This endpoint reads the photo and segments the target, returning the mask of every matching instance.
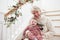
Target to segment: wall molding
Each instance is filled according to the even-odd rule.
[[[58,36],[57,34],[53,36],[60,37],[60,33]]]
[[[46,16],[60,16],[60,14],[46,14]]]
[[[60,26],[55,26],[55,28],[60,28]]]
[[[54,19],[56,20],[51,20],[54,21],[60,21],[60,19]]]

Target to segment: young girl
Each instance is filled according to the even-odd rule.
[[[34,19],[32,19],[29,26],[26,28],[23,34],[23,39],[21,40],[42,40],[42,36],[41,29],[39,26],[38,24],[37,26],[37,21]]]

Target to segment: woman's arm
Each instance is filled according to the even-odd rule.
[[[50,37],[48,38],[53,37],[54,31],[54,27],[51,22],[51,20],[47,19],[46,26],[48,30],[47,31],[44,35],[46,36],[46,38]]]

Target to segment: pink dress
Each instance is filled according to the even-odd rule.
[[[23,34],[23,40],[24,40],[25,36],[26,38],[25,34],[28,29],[31,33],[28,34],[28,36],[29,40],[35,40],[35,38],[38,40],[42,40],[42,36],[40,28],[37,24],[36,26],[32,27],[28,26],[25,30]]]

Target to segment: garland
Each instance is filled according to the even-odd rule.
[[[13,4],[13,9],[12,9],[7,13],[4,15],[4,18],[5,22],[9,22],[7,26],[8,27],[10,27],[11,24],[13,24],[13,21],[14,23],[17,18],[18,16],[19,18],[19,13],[18,15],[19,11],[17,14],[17,11],[19,8],[20,7],[25,4],[25,3],[30,1],[32,4],[34,0],[22,0],[24,1],[20,0],[19,1],[16,5],[15,7]],[[12,15],[14,11],[15,13],[14,12],[15,16],[16,17],[12,17],[8,18],[8,17],[11,13]],[[20,16],[22,16],[22,13],[20,13]],[[9,19],[9,20],[8,21],[8,19]]]

